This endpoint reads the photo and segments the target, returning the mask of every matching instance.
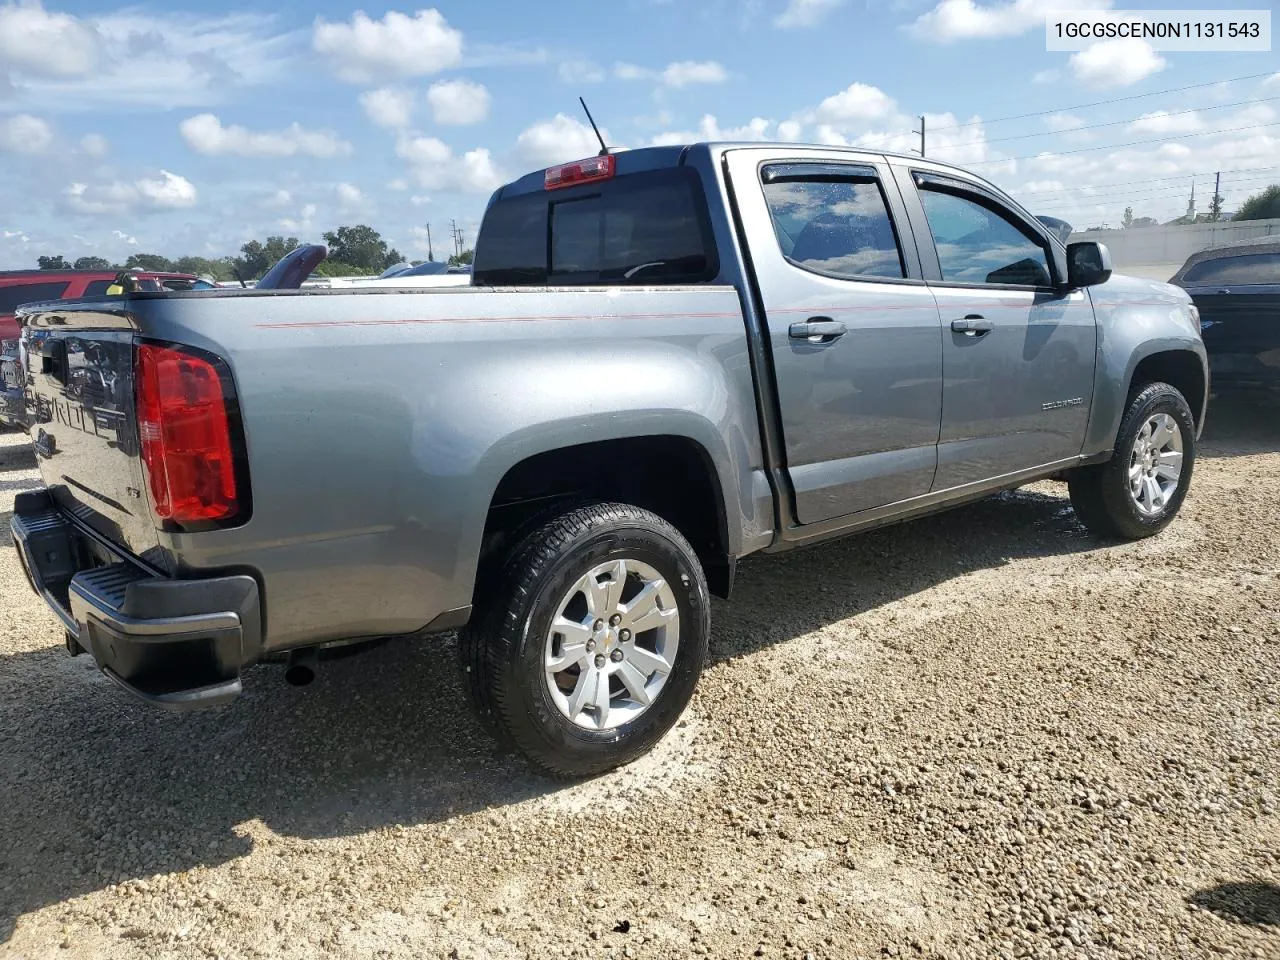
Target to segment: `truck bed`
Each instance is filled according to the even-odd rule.
[[[738,293],[729,286],[698,287],[447,289],[419,292],[376,290],[229,291],[132,295],[124,300],[63,302],[25,307],[30,356],[67,353],[65,383],[46,373],[35,374],[35,439],[41,473],[59,510],[161,576],[176,578],[248,573],[260,583],[267,650],[359,635],[413,632],[466,619],[489,494],[513,465],[546,449],[620,436],[679,432],[709,449],[747,525],[730,533],[735,543],[769,536],[772,508],[761,467],[755,398]],[[232,380],[246,458],[251,507],[244,522],[194,533],[164,528],[151,514],[142,470],[132,377],[135,345],[142,340],[190,345],[225,359]]]

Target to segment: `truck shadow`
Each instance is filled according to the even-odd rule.
[[[357,835],[396,824],[417,825],[525,801],[562,789],[560,782],[535,774],[516,757],[498,748],[473,718],[456,672],[452,638],[393,641],[366,653],[324,664],[316,683],[302,691],[284,686],[279,666],[262,666],[247,674],[245,696],[223,711],[182,715],[163,714],[130,700],[108,686],[85,656],[70,660],[55,646],[0,659],[0,882],[0,944],[8,940],[20,915],[121,881],[222,863],[250,853],[253,842],[243,825],[257,820],[276,833],[306,839]],[[972,571],[1002,566],[1011,560],[1087,551],[1098,546],[1073,519],[1065,497],[1024,490],[901,526],[779,557],[761,557],[744,564],[733,603],[716,603],[711,669],[703,689],[716,683],[714,663],[794,638]],[[32,600],[32,616],[45,614]]]
[[[1280,928],[1280,887],[1264,881],[1223,883],[1215,887],[1198,891],[1188,898],[1189,902],[1224,919],[1252,926]]]
[[[1211,398],[1201,441],[1201,453],[1203,457],[1213,458],[1254,455],[1280,451],[1280,397],[1254,398],[1236,395],[1219,395]]]
[[[0,435],[0,462],[0,473],[23,470],[34,470],[37,465],[35,452],[29,440],[23,436],[15,435]]]

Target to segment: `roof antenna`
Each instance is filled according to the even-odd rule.
[[[608,156],[610,152],[584,100],[580,95],[579,100],[581,105],[588,118],[594,132],[601,145],[601,149],[598,156]]]

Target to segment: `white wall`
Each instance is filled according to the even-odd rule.
[[[1280,219],[1265,220],[1140,227],[1117,230],[1093,231],[1078,231],[1070,236],[1071,241],[1094,240],[1105,244],[1110,251],[1115,269],[1119,272],[1167,281],[1178,270],[1190,255],[1205,249],[1247,239],[1269,236],[1280,238]]]

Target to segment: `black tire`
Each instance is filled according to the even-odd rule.
[[[606,502],[567,509],[524,537],[500,564],[491,565],[476,590],[477,612],[459,635],[460,656],[469,690],[480,714],[494,732],[545,771],[561,777],[588,777],[628,763],[648,752],[676,722],[692,697],[705,662],[710,629],[709,595],[701,565],[687,541],[671,524],[652,513],[630,505]],[[596,565],[619,558],[642,561],[655,569],[672,589],[680,619],[678,647],[669,677],[651,705],[641,715],[612,729],[596,730],[574,724],[554,703],[543,666],[544,643],[559,603],[576,580]]]
[[[1175,518],[1183,503],[1191,482],[1196,455],[1196,429],[1193,414],[1184,396],[1172,385],[1155,381],[1137,388],[1131,397],[1117,434],[1113,458],[1106,463],[1073,470],[1068,479],[1070,498],[1078,519],[1095,535],[1108,539],[1137,540],[1159,533]],[[1182,435],[1183,453],[1182,471],[1175,489],[1158,512],[1149,515],[1140,511],[1130,493],[1128,476],[1131,453],[1139,432],[1151,417],[1161,412],[1170,415],[1177,423]]]

